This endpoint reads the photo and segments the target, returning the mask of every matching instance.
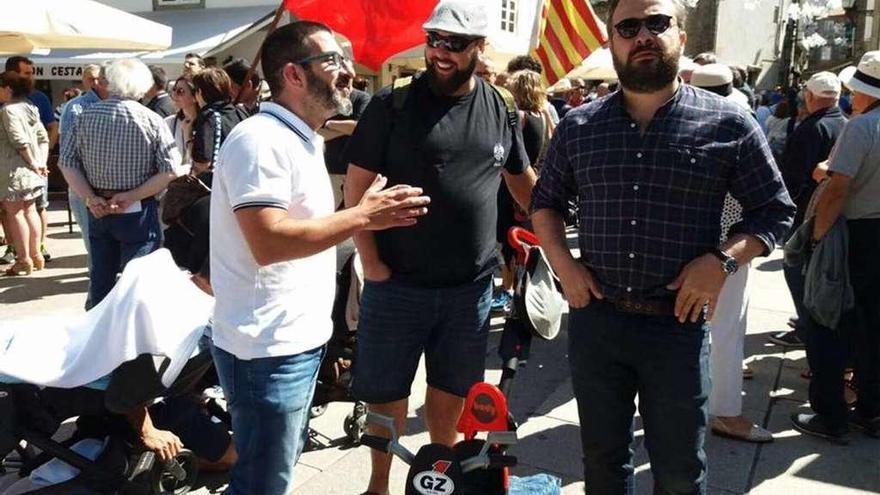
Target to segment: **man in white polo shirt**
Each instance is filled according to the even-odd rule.
[[[330,316],[334,294],[335,256],[333,246],[358,231],[410,226],[427,211],[428,200],[417,187],[397,186],[383,190],[386,180],[380,176],[357,206],[335,213],[330,182],[323,159],[323,139],[315,132],[330,116],[351,112],[351,104],[335,87],[339,76],[351,77],[351,66],[327,26],[302,20],[279,28],[266,38],[263,46],[262,68],[273,94],[273,101],[262,103],[259,113],[237,126],[222,147],[216,167],[211,204],[211,279],[216,298],[213,333],[215,366],[230,409],[238,460],[232,470],[226,494],[286,495],[292,487],[293,468],[305,442],[309,409],[325,342],[330,338],[332,326]]]

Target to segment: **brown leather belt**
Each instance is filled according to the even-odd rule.
[[[110,190],[94,189],[93,191],[96,196],[106,199],[112,199],[115,195],[126,192],[128,191],[124,190]],[[140,201],[148,202],[155,200],[154,196],[153,197],[145,198]]]
[[[110,190],[94,189],[93,191],[95,195],[101,197],[105,199],[110,199],[117,194],[127,192],[123,190]]]
[[[621,312],[635,314],[658,316],[674,316],[675,300],[662,298],[640,300],[620,298],[621,299],[612,299],[606,298],[604,301],[614,306],[615,309]]]

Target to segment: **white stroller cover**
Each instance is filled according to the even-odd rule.
[[[171,385],[195,350],[212,313],[214,299],[197,288],[189,279],[189,275],[177,268],[167,248],[130,261],[114,287],[102,302],[81,316],[45,317],[0,322],[0,373],[30,384],[63,388],[73,388],[88,384],[109,374],[121,364],[144,354],[170,358],[170,365],[162,376],[162,384],[167,387]]]
[[[561,328],[562,315],[567,310],[567,303],[556,285],[556,277],[547,261],[542,249],[536,245],[530,249],[528,266],[529,268],[526,274],[524,293],[524,304],[529,322],[537,335],[545,340],[552,340],[557,336]]]

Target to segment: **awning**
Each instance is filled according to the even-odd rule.
[[[83,65],[115,58],[137,57],[149,64],[181,66],[187,53],[195,53],[203,56],[208,55],[237,42],[246,36],[266,26],[271,22],[275,10],[270,7],[248,7],[153,11],[136,14],[144,18],[172,27],[173,31],[171,46],[166,50],[151,52],[125,52],[113,51],[97,52],[93,50],[53,50],[45,56],[30,55],[36,65],[37,79],[79,79]]]

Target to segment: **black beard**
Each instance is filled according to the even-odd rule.
[[[344,97],[336,88],[334,82],[328,82],[321,79],[310,70],[306,71],[309,90],[309,94],[314,97],[322,108],[333,111],[339,115],[347,116],[351,114],[353,109],[350,99]]]
[[[441,79],[436,72],[433,65],[425,57],[426,73],[430,87],[438,94],[442,96],[451,96],[460,90],[471,78],[475,70],[478,60],[477,53],[475,51],[468,66],[462,70],[458,70],[447,80]]]
[[[650,61],[641,61],[634,64],[628,61],[624,63],[612,52],[613,63],[621,86],[636,93],[651,93],[667,87],[677,78],[679,69],[679,59],[676,55],[663,52],[655,48],[647,47],[630,54],[631,58],[641,52],[649,51],[657,54],[660,58]]]

